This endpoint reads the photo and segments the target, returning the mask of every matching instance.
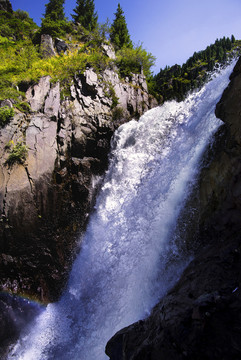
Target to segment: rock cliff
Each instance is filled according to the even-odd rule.
[[[224,360],[237,359],[241,358],[241,269],[240,265],[241,253],[240,235],[241,223],[241,125],[240,117],[241,111],[241,59],[239,59],[230,78],[230,84],[223,94],[221,99],[216,108],[216,115],[223,120],[224,124],[217,134],[213,148],[207,152],[199,182],[198,188],[190,201],[195,204],[198,215],[195,219],[196,225],[194,260],[188,266],[178,282],[170,292],[157,304],[148,318],[138,322],[118,332],[107,344],[106,351],[111,360],[163,360],[170,359],[175,360],[188,359],[193,360],[220,359]],[[189,234],[189,243],[193,241]]]
[[[94,198],[99,176],[103,174],[107,166],[110,140],[114,130],[122,123],[133,117],[137,117],[157,103],[148,94],[144,75],[133,75],[131,79],[121,80],[115,70],[107,69],[97,75],[92,68],[87,68],[85,72],[74,77],[68,97],[63,95],[59,83],[53,83],[49,76],[40,79],[39,83],[27,88],[26,98],[31,107],[30,114],[17,113],[7,126],[0,130],[0,211],[1,215],[0,226],[0,265],[1,277],[0,284],[1,290],[35,297],[43,302],[55,301],[63,289],[72,260],[80,244],[80,235],[86,223]],[[27,158],[10,162],[9,157],[16,149],[27,148]]]

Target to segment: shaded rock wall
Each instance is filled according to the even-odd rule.
[[[198,215],[195,241],[197,246],[194,259],[186,269],[176,285],[156,306],[149,317],[118,332],[107,344],[106,351],[111,360],[152,360],[181,359],[200,360],[209,359],[228,360],[241,358],[241,304],[241,244],[240,240],[241,220],[241,152],[240,144],[241,134],[241,60],[240,58],[231,76],[231,82],[217,105],[216,113],[225,123],[217,134],[214,146],[207,154],[204,168],[200,176],[199,187],[194,195],[196,202],[196,208]]]
[[[105,70],[102,75],[98,75],[90,68],[83,74],[76,75],[72,83],[70,96],[63,98],[59,83],[52,83],[49,76],[42,78],[39,83],[29,88],[25,95],[33,111],[29,114],[17,113],[9,124],[0,130],[0,211],[1,215],[0,228],[0,269],[1,273],[0,286],[1,290],[30,295],[44,302],[54,301],[58,298],[66,281],[68,271],[78,247],[81,232],[84,228],[93,203],[96,190],[95,183],[106,169],[111,137],[115,128],[135,115],[138,116],[157,103],[148,95],[146,82],[143,75],[135,75],[127,81],[121,81],[114,70]],[[28,148],[28,156],[23,164],[14,163],[11,167],[5,163],[17,143],[25,144]],[[113,91],[118,98],[118,110],[113,109]],[[114,111],[118,116],[113,119]]]

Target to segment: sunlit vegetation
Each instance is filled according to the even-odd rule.
[[[46,9],[40,28],[35,24],[26,11],[18,10],[14,12],[0,11],[0,51],[1,55],[0,70],[0,100],[11,99],[15,108],[23,112],[29,112],[30,108],[25,100],[25,93],[28,87],[37,82],[43,76],[50,75],[53,82],[60,81],[63,94],[67,94],[74,75],[83,73],[86,68],[92,66],[99,75],[107,67],[117,67],[120,76],[124,79],[134,73],[142,73],[146,76],[150,93],[157,97],[160,102],[171,99],[182,100],[189,91],[201,86],[208,76],[208,72],[213,70],[217,64],[224,64],[240,45],[239,41],[236,41],[234,37],[216,40],[215,44],[208,46],[204,51],[196,52],[182,66],[176,65],[162,69],[153,77],[151,69],[155,62],[155,57],[140,45],[134,46],[130,38],[123,11],[119,4],[112,24],[99,24],[93,0],[77,0],[72,22],[66,19],[64,12],[64,0],[50,0],[46,5]],[[68,50],[64,53],[48,58],[44,58],[41,51],[40,41],[43,34],[51,35],[53,39],[60,36],[68,45]],[[110,59],[105,53],[102,44],[112,44],[116,51],[116,60]],[[116,98],[113,103],[118,103]]]
[[[151,68],[155,63],[155,57],[150,53],[149,53],[140,45],[138,46],[129,48],[125,47],[121,49],[117,52],[117,59],[116,63],[119,69],[120,75],[123,77],[130,76],[132,72],[137,74],[143,72],[147,77],[151,75]]]
[[[0,127],[1,127],[8,123],[10,119],[14,116],[14,109],[12,108],[7,107],[9,106],[2,106],[4,107],[0,107]]]
[[[69,87],[74,75],[83,72],[87,67],[92,66],[98,74],[107,67],[118,65],[120,77],[125,77],[133,73],[139,73],[143,71],[145,75],[151,75],[150,69],[154,62],[154,57],[148,53],[139,45],[135,47],[131,43],[123,12],[118,3],[116,18],[111,26],[107,22],[103,24],[98,24],[93,0],[78,0],[74,11],[73,22],[67,20],[64,15],[63,0],[51,0],[46,5],[46,9],[41,27],[37,26],[25,11],[19,10],[12,13],[2,11],[0,25],[0,49],[1,53],[0,72],[0,100],[11,99],[15,107],[21,111],[28,112],[29,108],[24,100],[25,92],[30,85],[36,83],[43,76],[50,75],[53,82],[60,81],[63,88]],[[68,52],[48,58],[43,58],[40,49],[41,34],[49,34],[54,38],[59,35],[69,46]],[[113,45],[119,50],[115,62],[105,55],[102,47],[103,43],[110,44],[109,33],[113,38]],[[80,12],[83,7],[84,12]]]

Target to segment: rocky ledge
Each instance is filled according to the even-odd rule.
[[[73,80],[68,97],[63,97],[59,83],[52,83],[49,76],[40,79],[39,83],[27,88],[26,97],[31,109],[30,114],[17,113],[7,126],[0,130],[0,215],[0,269],[1,273],[0,290],[33,297],[45,303],[56,300],[63,289],[71,263],[80,245],[80,235],[85,225],[92,206],[99,177],[104,173],[107,165],[111,137],[115,129],[122,123],[131,118],[137,117],[157,103],[148,93],[145,78],[140,73],[122,81],[115,70],[107,69],[101,74],[97,75],[91,67],[82,74],[77,74]],[[15,161],[9,161],[10,156],[15,149],[27,151],[26,161],[18,157]]]
[[[198,214],[195,241],[196,246],[194,260],[190,263],[173,289],[157,304],[148,318],[138,322],[118,332],[107,344],[106,351],[111,360],[179,360],[183,359],[196,360],[228,360],[241,358],[241,249],[240,235],[241,223],[241,125],[240,117],[241,111],[241,59],[239,59],[230,78],[230,84],[224,93],[216,109],[217,116],[222,119],[224,123],[217,135],[214,147],[208,151],[204,168],[200,176],[199,187],[194,195]]]

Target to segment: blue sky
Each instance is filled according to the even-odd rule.
[[[134,44],[142,43],[143,47],[157,58],[155,68],[153,68],[154,73],[158,72],[160,68],[163,68],[167,65],[181,64],[187,60],[195,51],[200,51],[220,37],[234,35],[236,39],[241,39],[241,0],[235,0],[140,0],[95,0],[95,7],[99,17],[99,22],[105,22],[108,17],[112,23],[119,1],[124,12],[131,38]],[[49,1],[35,0],[10,0],[14,10],[21,9],[27,11],[32,18],[40,25],[41,21],[40,19],[46,9],[44,5]],[[65,0],[65,11],[67,16],[71,19],[71,14],[76,5],[76,0]]]

